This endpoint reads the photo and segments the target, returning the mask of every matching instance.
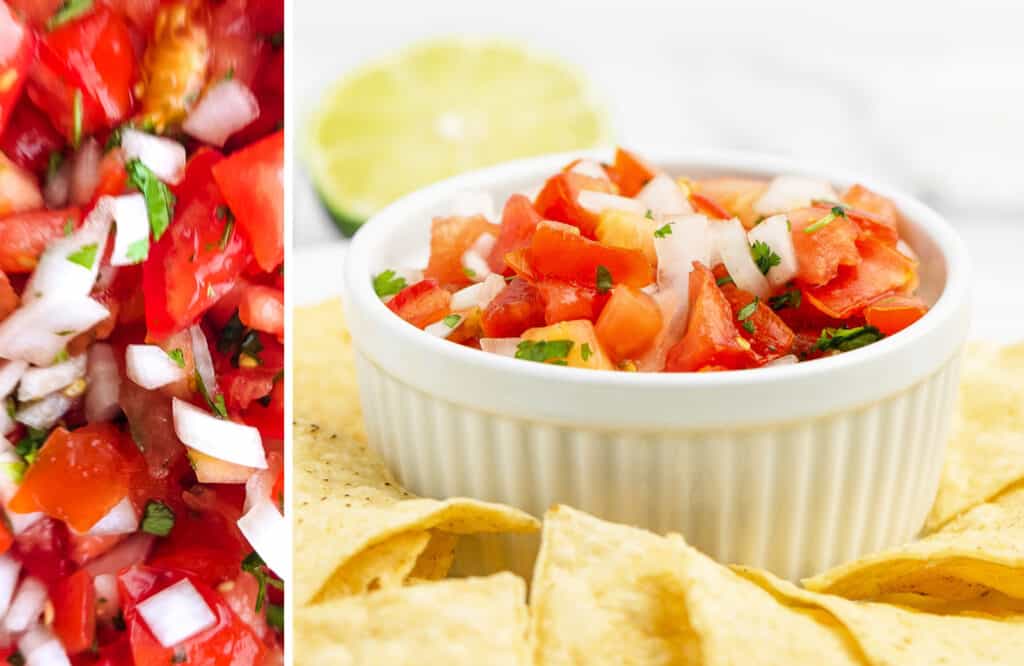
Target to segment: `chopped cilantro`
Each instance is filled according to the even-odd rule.
[[[651,209],[647,209],[645,213],[645,218],[650,219],[654,219],[653,214]]]
[[[801,305],[802,297],[802,293],[799,288],[795,287],[779,295],[773,297],[769,299],[769,306],[776,311],[789,307],[797,308]]]
[[[284,610],[282,605],[267,604],[266,616],[266,620],[269,626],[270,626],[278,631],[284,631]]]
[[[752,334],[756,332],[756,327],[753,321],[749,319],[742,322],[742,326],[748,333]]]
[[[406,279],[396,274],[394,270],[389,269],[382,272],[373,278],[373,284],[374,290],[378,297],[382,298],[396,294],[403,290],[407,285]]]
[[[21,461],[14,461],[0,464],[2,467],[4,472],[13,483],[20,484],[23,479],[24,474],[28,466],[27,462]]]
[[[64,155],[59,151],[54,151],[49,154],[47,169],[47,180],[52,180],[60,169],[64,161]]]
[[[148,257],[149,247],[150,249],[148,236],[131,243],[128,247],[126,253],[126,258],[133,264],[141,263]]]
[[[48,31],[52,31],[82,16],[91,10],[93,6],[93,0],[65,0],[55,14],[49,18],[46,25]]]
[[[49,431],[29,427],[26,433],[15,445],[15,452],[29,465],[34,463],[40,450],[49,436]]]
[[[467,278],[473,279],[477,276],[476,272],[473,269],[463,266],[462,271]]]
[[[654,237],[659,238],[664,238],[672,234],[671,223],[667,223],[654,231]]]
[[[62,229],[64,237],[68,237],[72,235],[74,231],[74,220],[75,219],[71,218],[66,219]]]
[[[83,127],[83,99],[81,89],[76,89],[73,99],[72,118],[73,125],[72,132],[72,146],[77,149],[81,142]]]
[[[824,328],[815,346],[818,351],[826,351],[835,350],[842,352],[854,350],[881,340],[884,336],[878,329],[872,326],[861,326],[849,329],[841,328]]]
[[[283,589],[283,583],[272,576],[266,566],[265,562],[257,552],[253,551],[244,558],[241,564],[241,569],[252,574],[256,578],[259,585],[255,607],[255,609],[258,613],[263,608],[266,595],[266,586],[270,585],[278,589]]]
[[[834,206],[829,213],[811,224],[804,228],[804,233],[813,233],[825,227],[838,217],[845,217],[846,215],[845,210],[840,206]]]
[[[174,348],[166,352],[172,361],[181,368],[185,368],[185,362],[184,353],[182,349],[178,348]]]
[[[104,153],[109,152],[114,149],[121,146],[122,139],[123,125],[111,131],[104,146]]]
[[[771,268],[781,263],[781,257],[773,251],[769,245],[762,241],[755,241],[751,246],[751,255],[763,275],[767,275]]]
[[[211,396],[197,368],[194,375],[195,382],[198,390],[208,405],[212,413],[219,418],[226,419],[227,415],[226,408],[223,395],[219,394]]]
[[[67,260],[71,262],[79,265],[91,271],[95,261],[98,249],[98,243],[91,243],[81,247],[67,256]]]
[[[175,515],[173,510],[161,501],[157,500],[150,500],[145,504],[144,515],[141,524],[141,530],[146,533],[158,536],[167,536],[175,525]]]
[[[588,361],[592,354],[593,353],[588,343],[584,343],[581,347],[581,357],[584,362]]]
[[[522,340],[517,346],[514,358],[543,363],[548,362],[558,365],[567,365],[567,358],[574,344],[571,340],[542,340],[538,341]]]
[[[61,350],[54,356],[54,364],[61,363],[69,360],[69,355],[66,348]]]
[[[149,222],[155,240],[159,240],[168,227],[173,216],[175,198],[168,188],[166,184],[159,180],[155,174],[138,159],[131,159],[125,165],[129,178],[130,183],[143,194],[146,204]]]
[[[611,273],[604,265],[598,265],[596,271],[596,285],[598,293],[607,293],[613,286],[613,282]]]
[[[226,248],[232,237],[235,226],[235,218],[229,209],[227,214],[226,223],[219,242],[219,247],[222,251]]]
[[[456,314],[452,314],[447,316],[442,320],[445,326],[451,329],[455,328],[459,324],[462,319],[460,315]]]
[[[716,279],[716,285],[720,287],[725,285],[735,283],[732,277],[728,275],[721,277]]]
[[[748,333],[754,333],[756,329],[754,322],[751,318],[756,311],[759,304],[759,298],[755,296],[754,300],[749,303],[738,311],[737,315],[737,319]]]

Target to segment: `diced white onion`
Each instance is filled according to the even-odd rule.
[[[94,578],[104,574],[117,575],[130,566],[146,559],[152,547],[155,537],[146,533],[138,533],[127,538],[112,549],[97,558],[86,563],[84,567]]]
[[[238,527],[253,548],[261,557],[272,571],[283,577],[287,575],[289,568],[288,524],[285,518],[270,499],[257,503],[237,521]]]
[[[754,261],[751,252],[749,241],[742,225],[737,218],[726,221],[715,222],[712,226],[715,237],[715,242],[722,261],[737,287],[762,299],[768,298],[771,286]]]
[[[14,596],[4,620],[4,629],[15,633],[24,631],[31,625],[35,623],[42,612],[47,599],[47,589],[44,583],[31,575],[22,580]]]
[[[481,338],[479,342],[482,350],[486,352],[514,358],[519,344],[522,342],[522,338],[516,337],[510,338]]]
[[[236,79],[232,78],[220,82],[209,89],[183,122],[182,129],[191,136],[212,145],[222,147],[229,137],[252,123],[260,114],[259,104],[253,93],[242,83]]]
[[[27,361],[37,366],[47,366],[52,364],[71,338],[87,330],[108,316],[109,312],[105,307],[87,296],[55,297],[36,300],[19,308],[0,323],[0,357]]]
[[[26,666],[70,666],[70,661],[62,645],[49,629],[41,625],[33,627],[18,640],[18,650],[24,658]]]
[[[570,170],[570,172],[576,173],[596,179],[605,180],[609,180],[607,174],[602,166],[598,163],[592,160],[583,159],[576,163]]]
[[[245,484],[246,493],[243,508],[243,513],[246,513],[259,502],[270,501],[271,494],[276,480],[274,474],[269,470],[263,470],[251,474]]]
[[[582,190],[578,196],[578,203],[585,209],[594,214],[600,214],[607,210],[618,210],[643,215],[649,210],[646,205],[635,199],[620,196],[596,191]]]
[[[467,250],[462,256],[461,261],[468,277],[475,282],[480,282],[487,278],[492,272],[486,258],[487,253],[482,253],[474,246]],[[483,237],[494,239],[488,233],[482,236]]]
[[[91,536],[105,536],[135,533],[138,529],[139,520],[132,503],[130,499],[126,496],[88,530],[87,534]]]
[[[166,588],[137,604],[136,609],[150,630],[163,647],[170,648],[192,637],[215,624],[217,618],[202,596],[190,581],[186,578]]]
[[[898,239],[896,247],[897,251],[915,262],[919,261],[919,257],[913,249],[902,239]]]
[[[85,398],[85,415],[89,423],[105,422],[114,418],[120,412],[119,399],[120,378],[117,363],[113,349],[108,343],[95,343],[89,348],[87,363],[87,392]]]
[[[21,566],[20,562],[9,555],[0,556],[0,617],[5,616],[11,604],[17,584]]]
[[[102,151],[100,145],[95,139],[90,137],[83,141],[81,145],[72,157],[71,164],[69,202],[76,206],[84,206],[91,201],[99,183],[100,177],[99,164],[102,157]]]
[[[664,368],[668,352],[684,334],[688,323],[689,306],[688,293],[688,274],[684,287],[678,287],[668,290],[660,291],[652,296],[661,311],[663,324],[650,348],[637,360],[637,366],[640,371],[647,372],[661,372]]]
[[[16,536],[23,533],[45,517],[45,514],[41,512],[33,512],[24,514],[8,511],[7,515],[11,525],[12,533]]]
[[[767,216],[785,212],[798,208],[809,206],[813,200],[818,199],[833,201],[838,200],[838,195],[828,182],[816,179],[785,175],[775,177],[761,196],[753,203],[753,211],[759,215]]]
[[[19,422],[36,429],[45,430],[51,428],[72,406],[73,400],[62,393],[56,392],[48,395],[43,398],[31,403],[23,404],[15,414],[15,419]]]
[[[0,398],[4,398],[11,394],[24,373],[29,367],[27,362],[19,360],[10,360],[0,362]]]
[[[186,445],[210,456],[240,465],[265,470],[267,463],[259,432],[256,428],[224,419],[220,419],[193,405],[177,398],[173,398],[172,409],[175,431],[179,439]]]
[[[11,415],[9,414],[7,409],[0,409],[0,434],[6,435],[12,432],[17,426]]]
[[[671,232],[663,236],[654,238],[654,246],[658,261],[657,284],[659,290],[676,290],[686,301],[688,292],[689,275],[693,268],[693,262],[698,261],[706,266],[710,266],[710,252],[712,244],[711,226],[708,219],[702,215],[691,214],[665,218]]]
[[[185,377],[184,370],[160,347],[155,345],[133,344],[126,347],[126,374],[134,383],[150,391],[181,380]]]
[[[97,617],[100,619],[106,619],[114,617],[120,608],[120,596],[117,581],[117,575],[109,573],[105,573],[94,576],[93,582],[97,600]]]
[[[480,215],[493,222],[498,218],[493,197],[489,193],[482,191],[464,191],[458,193],[455,197],[452,208],[452,215],[463,217],[469,217]]]
[[[234,484],[246,483],[256,470],[252,468],[211,457],[196,450],[186,447],[190,462],[195,472],[197,480],[201,483]]]
[[[463,324],[465,318],[460,315],[448,315],[458,317],[457,321],[450,327],[445,321],[446,318],[433,323],[425,327],[423,331],[430,335],[438,337],[443,339],[448,337]]]
[[[65,361],[43,368],[32,368],[26,371],[21,378],[17,394],[18,401],[22,402],[35,400],[66,387],[85,375],[86,369],[86,355],[82,354]]]
[[[135,244],[141,242],[148,243],[150,231],[146,202],[143,195],[139,193],[117,197],[112,200],[113,216],[116,226],[116,232],[114,245],[110,259],[110,264],[114,266],[130,265],[141,262],[146,256],[129,257],[129,249]]]
[[[104,253],[112,217],[112,198],[102,197],[80,228],[70,236],[49,242],[24,290],[22,303],[27,304],[43,298],[81,296],[89,295],[94,285]],[[86,253],[92,255],[91,264],[83,265]],[[71,257],[83,260],[73,262]]]
[[[186,151],[183,145],[171,139],[160,137],[136,130],[127,128],[122,131],[121,144],[126,160],[138,159],[159,179],[170,184],[178,184],[182,178],[186,161]]]
[[[756,241],[760,241],[768,245],[780,258],[780,263],[770,268],[766,276],[771,286],[776,288],[785,284],[796,276],[798,268],[797,260],[788,221],[786,215],[775,215],[764,220],[748,232],[748,238],[752,244]]]
[[[196,370],[203,381],[205,387],[211,396],[217,393],[217,382],[212,358],[206,336],[199,325],[195,324],[189,329],[193,358]]]
[[[766,363],[765,367],[783,366],[797,364],[799,360],[795,355],[789,354]]]
[[[635,198],[643,205],[645,210],[650,209],[655,216],[665,216],[689,214],[694,212],[686,196],[675,180],[664,174],[659,174],[644,186]]]
[[[497,274],[492,273],[482,282],[474,284],[453,293],[450,307],[454,311],[465,310],[475,307],[486,308],[493,299],[504,287],[506,283],[503,277]]]
[[[71,161],[65,161],[52,175],[48,177],[43,190],[43,196],[45,204],[49,209],[58,209],[67,206],[70,197],[71,175]]]
[[[484,281],[483,288],[479,294],[478,307],[485,309],[504,288],[507,283],[502,275],[491,273]]]

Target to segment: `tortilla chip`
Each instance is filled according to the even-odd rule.
[[[772,594],[781,602],[793,608],[825,610],[845,626],[866,657],[866,663],[874,665],[931,664],[945,664],[961,666],[1019,666],[1024,649],[1024,622],[1019,618],[1013,621],[994,618],[951,615],[934,615],[887,604],[851,601],[838,596],[821,594],[801,589],[766,572],[744,567],[734,567],[735,571]]]
[[[294,308],[293,341],[294,413],[296,417],[316,423],[327,430],[348,435],[365,442],[365,435],[354,368],[354,354],[351,337],[346,327],[340,300],[332,299],[315,306]]]
[[[545,517],[542,546],[532,584],[530,644],[534,662],[541,666],[560,664],[720,664],[861,664],[845,633],[829,614],[817,611],[793,610],[777,602],[772,596],[687,546],[680,535],[659,536],[639,529],[607,523],[567,507],[557,505]]]
[[[468,499],[433,500],[417,498],[403,489],[372,450],[350,437],[329,433],[313,424],[297,423],[294,428],[295,488],[295,551],[296,555],[295,594],[299,605],[400,584],[410,576],[439,578],[447,571],[456,534],[502,532],[527,532],[536,530],[539,522],[527,514],[511,508]],[[439,535],[432,543],[430,534]]]
[[[504,573],[484,578],[456,579],[379,591],[370,595],[338,599],[319,605],[297,609],[295,613],[295,663],[323,666],[412,665],[478,666],[484,664],[499,666],[525,666],[530,663],[526,641],[527,619],[524,581],[510,574]]]
[[[998,497],[994,502],[977,506],[939,531],[921,540],[848,563],[804,581],[805,587],[815,591],[835,594],[852,599],[876,599],[882,595],[910,593],[947,601],[962,601],[986,598],[992,591],[1024,601],[1024,486]]]
[[[965,357],[961,382],[959,415],[948,450],[938,493],[926,526],[926,531],[934,531],[958,515],[990,499],[1024,478],[1024,343],[1012,346],[998,347],[975,345],[970,347]]]

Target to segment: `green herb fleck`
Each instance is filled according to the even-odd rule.
[[[611,273],[604,265],[598,265],[596,271],[596,285],[598,293],[607,293],[613,286],[613,282]]]
[[[734,282],[733,278],[728,275],[721,277],[716,279],[716,285],[720,287],[729,284],[733,284]]]
[[[407,285],[406,279],[396,274],[394,270],[389,269],[382,272],[373,278],[373,284],[374,290],[378,297],[382,298],[396,294],[403,290]]]
[[[671,223],[667,223],[654,231],[654,237],[659,238],[664,238],[672,234]]]
[[[651,209],[647,209],[645,213],[645,218],[650,219],[654,219],[654,217]]]
[[[284,631],[284,611],[283,606],[272,604],[267,604],[266,618],[267,624],[278,631]]]
[[[61,6],[53,16],[51,16],[47,22],[47,30],[52,31],[63,25],[72,21],[80,17],[91,10],[93,6],[93,0],[65,0]]]
[[[477,276],[476,272],[473,269],[463,266],[462,271],[467,278],[473,279]]]
[[[133,264],[141,263],[148,257],[149,247],[149,240],[148,236],[131,243],[128,247],[126,253],[126,258]]]
[[[149,500],[145,506],[143,519],[141,523],[141,530],[146,533],[163,537],[168,535],[174,526],[175,522],[175,515],[173,510],[161,501],[157,500]]]
[[[255,607],[255,609],[258,613],[264,606],[267,584],[278,589],[283,589],[283,582],[271,576],[265,562],[257,552],[253,551],[244,558],[241,564],[241,569],[252,574],[256,578],[259,585]]]
[[[116,148],[121,146],[122,139],[123,125],[111,131],[104,146],[104,152],[106,153]]]
[[[71,262],[79,265],[91,271],[95,261],[98,249],[98,243],[91,243],[81,247],[67,256],[67,260]]]
[[[558,365],[567,365],[567,358],[574,344],[572,340],[542,340],[538,341],[522,340],[517,346],[514,358],[543,363],[552,363]]]
[[[224,81],[229,81],[235,78],[235,70],[233,66],[228,69],[223,78]]]
[[[63,226],[63,236],[68,237],[72,235],[74,231],[74,218],[67,218]]]
[[[774,252],[768,244],[762,241],[755,241],[751,246],[751,254],[760,271],[763,275],[767,275],[771,268],[781,263],[781,258],[778,254]]]
[[[802,299],[802,293],[800,289],[795,287],[783,293],[769,299],[769,306],[776,311],[789,307],[797,308],[801,305]]]
[[[47,180],[52,180],[60,169],[64,161],[64,155],[59,151],[54,151],[49,154],[47,169]]]
[[[15,452],[29,465],[34,463],[40,450],[49,436],[49,431],[29,427],[26,433],[15,445]]]
[[[456,314],[452,314],[447,316],[442,320],[445,326],[451,329],[455,328],[459,324],[462,319],[460,315]]]
[[[184,353],[182,349],[178,348],[174,348],[166,352],[172,361],[181,368],[185,368],[185,362]]]
[[[175,198],[168,188],[166,184],[159,180],[153,172],[138,159],[130,159],[125,166],[130,183],[143,194],[146,204],[149,222],[155,240],[159,240],[168,227],[173,216]]]
[[[61,363],[65,362],[69,360],[69,355],[66,348],[61,350],[54,356],[54,364]]]
[[[3,471],[13,483],[18,484],[22,482],[24,474],[28,466],[26,462],[22,461],[2,463]]]
[[[862,326],[850,329],[840,328],[824,328],[815,346],[818,351],[826,351],[835,350],[841,352],[845,352],[860,348],[880,340],[885,337],[878,329],[872,326]]]
[[[838,217],[845,217],[846,215],[845,210],[840,206],[834,206],[829,213],[803,229],[804,233],[813,233],[825,227],[835,219]]]
[[[755,299],[739,310],[737,314],[737,320],[742,323],[743,328],[749,333],[754,333],[756,329],[754,322],[751,318],[756,311],[759,304],[759,298],[755,296]]]
[[[77,149],[81,143],[83,128],[83,99],[81,89],[76,89],[73,100],[72,117],[73,126],[72,131],[72,146]]]
[[[194,374],[195,382],[198,390],[208,405],[212,413],[219,418],[226,419],[227,413],[223,395],[219,394],[211,396],[197,368]]]
[[[267,35],[266,38],[270,43],[272,47],[276,49],[282,46],[284,42],[284,31],[278,31],[278,32]]]
[[[235,218],[231,211],[226,206],[218,207],[218,212],[222,207],[225,211],[223,219],[225,219],[225,226],[219,242],[219,249],[225,250],[232,237],[235,226]]]
[[[584,343],[581,347],[581,357],[584,362],[588,361],[592,354],[593,353],[589,344],[590,343]]]

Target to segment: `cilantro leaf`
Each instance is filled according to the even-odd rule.
[[[244,558],[241,564],[241,569],[252,574],[256,578],[259,585],[255,607],[255,609],[258,613],[263,608],[266,596],[266,592],[267,584],[278,589],[283,589],[283,583],[272,576],[266,566],[266,563],[256,551],[253,551]]]
[[[650,219],[654,219],[652,210],[651,209],[647,209],[645,213],[645,218]]]
[[[659,238],[664,238],[672,234],[671,223],[667,223],[654,231],[654,237]]]
[[[737,312],[737,320],[741,322],[742,326],[747,332],[752,334],[756,331],[756,327],[751,318],[756,311],[759,304],[759,298],[755,296],[754,300],[747,304]]]
[[[768,244],[762,241],[755,241],[751,246],[751,255],[763,275],[767,275],[771,268],[781,263],[781,258],[778,254],[774,252]]]
[[[167,352],[167,354],[171,359],[177,365],[181,368],[185,368],[185,361],[183,349],[175,348]]]
[[[795,287],[779,295],[769,298],[769,306],[776,311],[789,307],[797,308],[801,305],[802,299],[802,293],[800,289]]]
[[[197,368],[194,374],[195,382],[198,390],[208,405],[212,413],[219,418],[226,419],[227,415],[226,408],[223,395],[219,394],[211,396]]]
[[[567,358],[574,344],[572,340],[542,340],[538,341],[524,340],[517,345],[515,358],[542,363],[549,362],[559,365],[567,365]]]
[[[91,10],[94,4],[93,0],[65,0],[55,14],[48,19],[46,26],[48,31],[52,31],[82,16]]]
[[[725,285],[735,283],[732,277],[728,275],[721,277],[716,279],[716,285],[720,287]]]
[[[74,220],[75,219],[71,218],[66,219],[62,229],[64,237],[68,237],[72,235],[74,231]]]
[[[219,249],[224,250],[230,241],[234,231],[236,219],[232,212],[227,206],[221,205],[216,210],[217,218],[225,221],[225,226],[219,242]]]
[[[38,455],[39,450],[42,448],[49,435],[49,431],[29,427],[26,433],[15,445],[15,452],[29,465],[34,463]]]
[[[163,537],[168,535],[173,528],[175,523],[175,515],[173,510],[161,501],[157,500],[150,500],[145,504],[144,514],[141,524],[141,530],[146,533]]]
[[[141,263],[147,258],[150,249],[148,236],[131,243],[128,247],[126,253],[126,258],[133,264]]]
[[[407,282],[405,278],[397,275],[394,270],[387,269],[373,278],[373,284],[374,290],[378,297],[382,298],[393,295],[398,293],[407,286]]]
[[[613,286],[613,280],[610,272],[604,265],[598,265],[596,271],[596,287],[598,293],[607,293]]]
[[[172,218],[176,199],[165,184],[147,167],[138,159],[131,159],[125,165],[129,178],[130,183],[143,194],[146,204],[149,222],[155,240],[159,240],[169,225]]]
[[[95,261],[98,249],[98,243],[91,243],[81,247],[67,256],[67,260],[71,262],[79,265],[91,271]]]
[[[591,357],[593,353],[590,347],[589,343],[584,343],[581,348],[581,356],[582,360],[586,362]]]
[[[846,213],[844,208],[840,206],[834,206],[829,213],[806,227],[805,227],[803,231],[808,234],[813,233],[825,227],[838,217],[846,217]]]
[[[279,631],[284,631],[284,611],[283,606],[272,604],[267,604],[266,616],[266,620],[269,625]]]
[[[872,326],[862,326],[849,329],[841,328],[824,328],[815,346],[816,350],[823,351],[835,350],[841,352],[845,352],[860,348],[878,341],[885,337],[878,329]]]
[[[462,319],[461,315],[456,314],[452,314],[447,316],[442,320],[445,326],[452,329],[460,323]]]

